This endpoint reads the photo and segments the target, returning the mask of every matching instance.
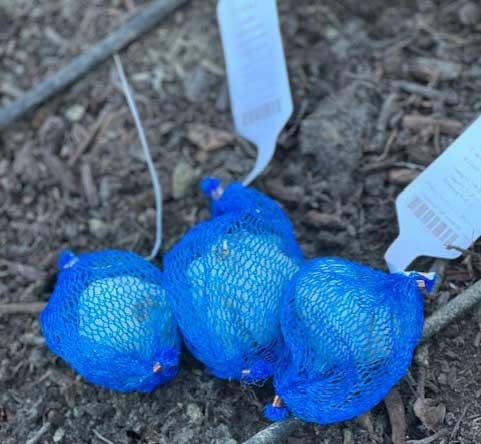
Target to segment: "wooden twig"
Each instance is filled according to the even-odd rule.
[[[450,435],[450,439],[452,440],[455,439],[459,431],[461,423],[465,417],[470,406],[470,404],[467,404],[463,409],[463,410],[454,427]]]
[[[37,314],[42,311],[46,304],[42,302],[32,302],[30,303],[18,303],[0,304],[0,315],[19,314]]]
[[[25,114],[85,75],[94,67],[108,58],[113,54],[126,46],[148,31],[169,14],[190,0],[156,0],[146,7],[124,25],[99,42],[90,49],[75,58],[69,63],[54,74],[13,102],[0,110],[0,131],[12,122]]]
[[[443,118],[436,118],[432,116],[427,116],[415,114],[404,115],[402,123],[404,127],[414,131],[423,131],[427,128],[439,127],[440,132],[456,137],[460,134],[463,128],[463,124],[460,122],[453,119]]]
[[[26,441],[26,444],[37,444],[42,438],[44,434],[48,432],[51,427],[51,424],[47,422],[48,423],[43,424],[41,428],[30,438]]]
[[[99,195],[93,179],[91,168],[89,163],[83,163],[81,166],[81,174],[82,184],[84,191],[86,199],[90,207],[95,207],[99,205],[100,201]]]
[[[468,288],[444,306],[438,310],[426,319],[421,342],[425,342],[455,320],[481,303],[481,280]],[[243,443],[245,444],[274,444],[283,440],[286,436],[299,428],[303,423],[302,421],[293,417],[288,418],[288,419],[272,424]]]
[[[398,388],[394,386],[384,399],[384,402],[387,409],[392,431],[392,440],[393,444],[406,444],[406,439],[407,429],[406,422],[404,405]]]
[[[434,434],[425,438],[417,440],[409,440],[408,439],[407,444],[430,444],[434,442],[438,439],[448,434],[448,429],[441,429],[441,430]]]
[[[71,167],[76,164],[76,163],[82,155],[93,143],[97,136],[110,122],[114,115],[113,113],[102,112],[90,129],[88,135],[78,147],[70,157],[67,163],[69,167]]]
[[[423,85],[416,83],[405,81],[394,81],[392,85],[404,91],[412,94],[416,94],[433,100],[437,100],[446,103],[450,105],[455,105],[459,100],[458,96],[455,92],[451,91],[441,91],[428,86]]]
[[[444,277],[448,263],[448,260],[444,259],[438,258],[433,263],[430,268],[429,273],[435,273],[438,277],[433,286],[430,293],[433,295],[437,294],[442,283],[444,279]]]
[[[303,423],[302,421],[294,417],[290,417],[282,421],[274,423],[270,425],[243,443],[246,444],[276,444],[283,441],[281,440],[299,428]]]
[[[424,327],[422,340],[424,342],[429,339],[440,331],[453,321],[466,313],[481,303],[481,279],[445,305],[434,312],[426,321]]]
[[[106,438],[102,435],[98,431],[94,429],[93,432],[98,439],[107,444],[114,444],[113,442]]]

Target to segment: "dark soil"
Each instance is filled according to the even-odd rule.
[[[306,256],[337,255],[382,268],[384,251],[398,233],[393,199],[421,170],[440,154],[481,110],[481,64],[479,56],[481,9],[477,1],[405,0],[279,0],[279,6],[296,112],[280,139],[277,155],[266,173],[253,185],[279,200],[291,218]],[[113,64],[105,63],[68,90],[1,134],[0,144],[0,303],[47,301],[56,279],[55,255],[66,247],[78,252],[114,248],[149,254],[155,230],[153,192],[133,123],[115,78]],[[191,443],[234,444],[244,440],[267,425],[260,410],[273,394],[269,387],[246,390],[237,384],[216,379],[186,353],[179,377],[148,395],[114,393],[87,383],[44,346],[38,319],[30,314],[0,317],[0,443],[23,443]],[[217,149],[198,142],[197,132],[212,128],[233,133],[214,0],[194,1],[121,54],[138,101],[165,192],[163,253],[194,224],[208,216],[207,202],[198,191],[198,180],[208,173],[231,181],[245,176],[254,161],[255,150],[242,141],[222,133],[209,133]],[[143,2],[131,0],[98,0],[87,2],[68,0],[0,0],[0,106],[8,103],[122,23]],[[478,443],[481,439],[481,314],[472,313],[432,339],[399,387],[405,409],[408,439],[417,440],[434,435],[433,443]],[[391,425],[384,403],[360,419],[327,427],[307,425],[288,439],[288,444],[391,442]],[[426,313],[431,312],[481,277],[479,243],[468,255],[449,264],[440,293],[426,299]],[[416,268],[427,272],[432,260],[420,260]],[[99,130],[86,147],[98,123]]]

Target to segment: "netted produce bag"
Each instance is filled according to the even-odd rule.
[[[212,218],[192,228],[165,257],[165,275],[173,310],[186,343],[194,356],[204,363],[213,374],[221,378],[239,380],[250,383],[263,381],[272,374],[279,360],[279,345],[281,341],[279,318],[280,299],[289,281],[298,270],[303,259],[302,254],[296,242],[290,222],[278,204],[260,192],[237,183],[232,183],[223,190],[218,179],[208,178],[202,182],[202,189],[212,200]]]
[[[47,344],[52,351],[61,357],[90,382],[119,391],[137,391],[149,392],[157,386],[170,380],[176,375],[180,345],[180,337],[166,295],[163,276],[160,270],[144,258],[129,252],[108,250],[89,254],[74,255],[69,251],[63,253],[59,260],[60,271],[54,292],[41,315],[41,325]]]
[[[274,404],[266,408],[266,416],[274,420],[282,419],[290,412],[303,420],[324,424],[346,420],[368,411],[381,401],[389,391],[405,374],[411,362],[414,349],[422,334],[423,322],[423,296],[418,286],[425,278],[421,275],[387,274],[366,266],[335,258],[324,258],[307,261],[291,282],[283,300],[280,318],[283,336],[285,340],[285,356],[274,377],[274,384],[277,395]]]

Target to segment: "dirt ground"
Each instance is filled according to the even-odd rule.
[[[281,137],[274,162],[254,186],[276,198],[292,219],[298,238],[307,256],[336,255],[384,268],[383,253],[398,232],[393,200],[405,186],[445,149],[481,109],[481,62],[479,56],[481,7],[477,1],[392,0],[278,0],[296,112]],[[149,254],[155,230],[153,192],[133,123],[118,85],[112,63],[105,63],[71,88],[0,134],[0,303],[47,301],[55,282],[57,254],[67,247],[77,252],[114,248]],[[270,386],[248,390],[236,383],[217,380],[186,352],[179,376],[150,394],[119,394],[88,384],[45,347],[36,315],[15,315],[0,317],[0,443],[231,444],[240,443],[268,424],[262,417],[261,406],[272,398]],[[255,149],[233,136],[220,40],[215,15],[215,0],[192,1],[121,54],[136,95],[165,193],[163,253],[169,249],[193,224],[208,217],[207,201],[198,192],[198,181],[207,174],[233,180],[242,178],[253,164]],[[0,107],[7,104],[114,29],[142,5],[142,1],[0,0]],[[406,412],[407,435],[410,443],[463,444],[481,442],[481,313],[474,313],[453,324],[427,344],[398,389]],[[287,439],[288,444],[391,443],[391,424],[384,403],[363,418],[327,427],[307,425]],[[427,315],[481,277],[480,243],[472,251],[448,265],[441,291],[425,299]],[[433,260],[421,259],[416,266],[426,272]]]

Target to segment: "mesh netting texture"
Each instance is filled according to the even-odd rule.
[[[213,374],[220,378],[239,380],[249,383],[260,382],[272,375],[280,357],[278,344],[282,343],[279,322],[280,299],[289,281],[299,268],[303,260],[302,254],[295,240],[291,224],[279,206],[266,196],[239,183],[232,183],[220,194],[219,189],[220,182],[214,179],[205,179],[202,186],[203,191],[212,198],[212,219],[199,224],[189,231],[165,257],[165,277],[173,310],[186,344],[196,358],[203,362]]]
[[[274,385],[278,396],[283,400],[285,407],[276,409],[271,406],[266,409],[266,415],[272,419],[280,419],[287,410],[303,420],[324,424],[346,420],[368,411],[381,401],[396,382],[404,376],[411,362],[414,349],[422,334],[423,320],[423,297],[414,275],[409,277],[402,274],[387,274],[365,266],[334,258],[322,258],[307,262],[292,280],[283,300],[281,311],[281,326],[286,345],[285,356],[274,377]]]
[[[54,292],[41,315],[41,323],[46,342],[50,349],[66,361],[90,382],[119,391],[151,391],[159,384],[169,381],[176,375],[180,343],[180,337],[166,295],[161,271],[145,259],[133,253],[111,250],[75,256],[70,252],[64,252],[59,259],[60,272]]]

